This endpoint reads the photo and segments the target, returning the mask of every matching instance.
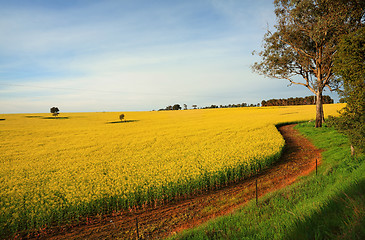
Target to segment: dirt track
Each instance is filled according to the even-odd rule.
[[[240,207],[255,197],[255,184],[257,179],[260,196],[293,183],[298,177],[308,174],[315,169],[316,158],[319,164],[321,157],[320,150],[316,149],[310,142],[293,129],[293,125],[288,125],[278,128],[286,142],[286,146],[280,161],[271,168],[254,177],[250,178],[215,191],[211,191],[201,195],[192,197],[187,199],[179,200],[155,207],[148,207],[131,211],[123,211],[110,215],[99,216],[88,219],[84,222],[74,226],[66,226],[49,229],[37,236],[37,239],[137,239],[137,234],[136,221],[138,218],[138,233],[140,238],[145,239],[160,239],[174,234],[185,229],[193,227],[215,217],[230,213]]]

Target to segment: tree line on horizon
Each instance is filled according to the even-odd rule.
[[[260,107],[260,103],[254,104],[249,104],[244,102],[244,103],[233,104],[223,105],[217,105],[213,104],[209,106],[200,107],[200,108],[197,106],[199,105],[192,105],[192,109],[205,109],[222,108],[228,108],[247,107]],[[185,107],[183,108],[179,105],[181,104],[177,104],[173,105],[170,105],[164,108],[158,110],[158,111],[177,110],[183,110],[181,109],[187,110],[188,108],[186,104],[182,105]]]
[[[316,103],[316,97],[314,96],[307,96],[305,97],[300,97],[292,98],[294,97],[283,99],[272,99],[265,101],[267,100],[262,100],[261,105],[262,106],[280,106],[299,105],[315,105]],[[335,102],[334,101],[330,96],[326,95],[324,95],[322,100],[323,102],[323,104],[332,104]]]
[[[254,104],[249,104],[244,102],[242,103],[235,104],[221,105],[214,105],[203,107],[200,109],[204,109],[219,108],[230,108],[247,107],[260,107],[260,103]]]
[[[205,109],[224,108],[228,108],[251,107],[258,107],[263,106],[261,107],[270,106],[278,106],[301,105],[314,105],[316,104],[316,100],[315,96],[307,96],[305,97],[298,97],[292,98],[294,97],[283,99],[278,99],[262,100],[261,105],[260,103],[254,104],[250,104],[243,102],[243,103],[223,105],[217,105],[213,104],[210,106],[200,107],[199,109]],[[159,111],[177,110],[181,110],[182,109],[187,110],[188,108],[186,104],[183,104],[184,108],[181,107],[180,104],[173,104],[175,105],[170,105],[162,109],[159,109]],[[323,99],[323,103],[326,104],[333,104],[334,100],[329,96],[324,94]],[[192,105],[193,110],[194,109],[198,109],[197,105]]]

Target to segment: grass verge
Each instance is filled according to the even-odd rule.
[[[324,127],[316,130],[313,123],[302,123],[297,126],[298,130],[312,141],[315,146],[325,150],[322,154],[323,158],[322,163],[319,167],[317,177],[314,173],[302,178],[296,183],[284,189],[268,194],[260,199],[257,207],[254,199],[245,207],[232,214],[215,219],[197,228],[188,230],[170,239],[365,239],[365,156],[351,157],[349,143],[347,137],[339,133],[332,128]]]

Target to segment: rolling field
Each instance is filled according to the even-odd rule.
[[[168,200],[177,196],[206,190],[250,175],[269,165],[279,157],[285,142],[275,127],[276,124],[314,119],[316,106],[293,106],[286,107],[243,108],[153,112],[126,112],[126,122],[119,122],[119,113],[61,113],[58,119],[52,119],[49,114],[0,114],[0,130],[0,232],[6,235],[51,224],[63,224],[91,214],[101,214],[157,201]],[[324,106],[325,115],[335,115],[344,105],[335,104]]]

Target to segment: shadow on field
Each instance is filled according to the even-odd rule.
[[[43,116],[24,116],[27,118],[41,118]]]
[[[296,219],[296,226],[291,233],[288,234],[288,239],[361,239],[365,239],[365,179],[363,179],[358,182],[350,186],[343,192],[336,195],[328,201],[326,205],[320,208],[317,212],[306,218]]]
[[[111,124],[126,123],[133,122],[137,122],[140,120],[124,120],[126,121],[121,121],[107,122],[107,124]]]
[[[285,115],[294,114],[298,114],[298,112],[293,112],[289,113],[283,113],[279,115]]]
[[[4,121],[6,119],[0,119],[0,121]]]
[[[69,119],[69,117],[44,117],[41,119]]]

